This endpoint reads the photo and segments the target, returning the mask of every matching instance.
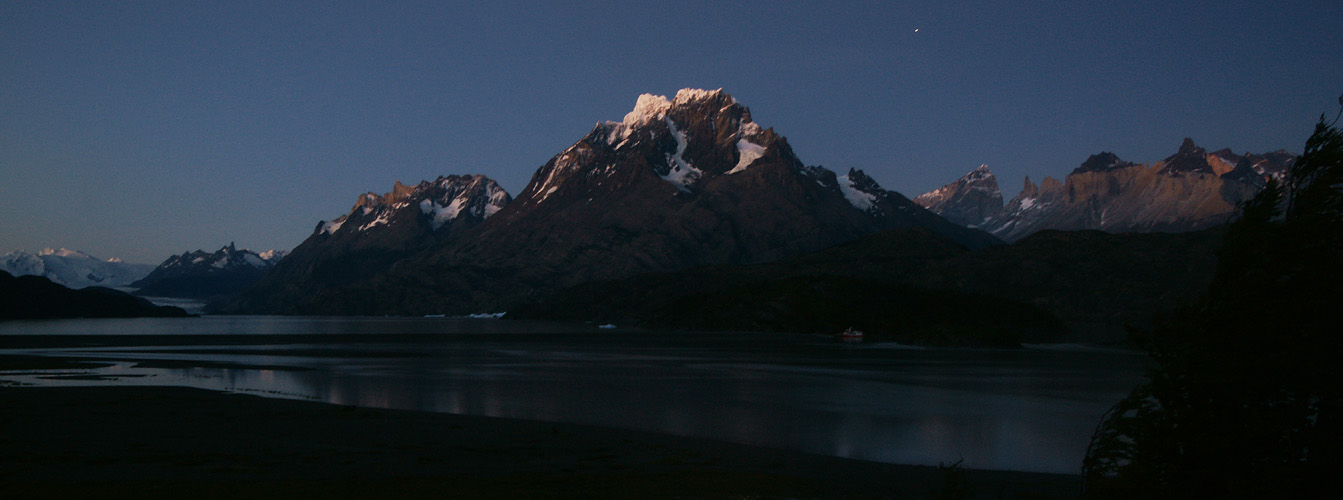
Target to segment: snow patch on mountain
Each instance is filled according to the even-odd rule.
[[[347,219],[347,216],[341,216],[331,221],[327,221],[322,223],[318,231],[321,234],[333,234],[341,228]]]
[[[430,223],[432,228],[436,230],[440,228],[444,224],[458,217],[469,200],[459,196],[446,205],[441,205],[430,199],[425,199],[420,202],[419,207],[422,213],[430,216]]]
[[[753,162],[763,156],[766,150],[765,147],[751,142],[744,138],[737,141],[737,149],[739,153],[739,160],[735,167],[727,172],[729,175],[746,170]]]
[[[848,174],[838,177],[838,181],[839,187],[845,198],[856,208],[863,211],[866,211],[872,208],[876,200],[876,195],[858,189],[853,180],[852,180]]]
[[[683,156],[688,145],[685,133],[679,130],[670,118],[666,118],[665,121],[677,143],[677,148],[674,154],[667,154],[668,172],[660,177],[676,186],[681,192],[690,192],[690,186],[703,175],[701,171],[693,167]]]
[[[391,192],[381,195],[371,193],[360,195],[350,213],[320,224],[315,231],[315,235],[332,235],[380,230],[384,227],[399,226],[406,222],[425,221],[436,231],[450,222],[469,216],[479,221],[496,213],[512,200],[508,193],[492,180],[482,175],[454,176],[439,177],[433,181],[424,181],[411,186],[396,182]]]
[[[379,225],[383,225],[389,223],[388,212],[383,212],[377,217],[372,221],[360,226],[358,229],[360,231],[365,231]]]

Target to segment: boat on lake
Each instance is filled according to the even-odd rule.
[[[839,334],[839,339],[844,342],[862,342],[864,333],[860,330],[856,330],[850,327]]]

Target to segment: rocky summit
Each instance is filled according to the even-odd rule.
[[[671,98],[645,93],[622,120],[604,122],[540,167],[516,199],[477,210],[479,217],[452,229],[450,237],[423,236],[448,226],[433,229],[420,201],[396,201],[396,191],[381,198],[365,196],[347,217],[324,224],[262,283],[221,309],[225,311],[362,314],[453,314],[503,311],[566,286],[589,281],[713,264],[766,262],[822,248],[882,230],[923,227],[970,248],[999,244],[995,237],[948,222],[893,191],[885,190],[860,170],[841,175],[822,167],[804,165],[783,136],[754,122],[749,109],[721,90],[684,89]],[[350,228],[387,233],[388,238],[343,232]],[[314,272],[325,264],[340,273]]]
[[[1003,198],[996,178],[987,165],[982,165],[954,182],[916,197],[913,201],[954,223],[973,228],[979,227],[999,215],[1003,207]]]
[[[314,310],[304,297],[337,293],[344,287],[376,276],[406,257],[435,245],[452,241],[493,216],[512,201],[512,197],[493,180],[481,175],[450,175],[408,186],[397,181],[390,192],[381,195],[370,192],[358,196],[350,212],[328,221],[319,222],[308,237],[244,294],[226,303],[221,310],[297,313]]]
[[[285,252],[274,250],[258,252],[247,249],[239,249],[232,243],[212,253],[199,250],[171,256],[143,278],[129,285],[138,289],[134,293],[142,296],[205,299],[227,295],[241,290],[259,279],[285,256]]]
[[[998,210],[994,210],[992,200],[964,195],[975,181],[993,175],[983,166],[956,182],[916,198],[932,210],[952,220],[987,231],[1006,241],[1015,241],[1042,230],[1102,230],[1110,232],[1180,232],[1197,230],[1225,223],[1232,217],[1236,204],[1253,196],[1270,179],[1281,180],[1296,156],[1282,150],[1264,154],[1234,154],[1229,148],[1210,153],[1186,137],[1175,154],[1152,164],[1128,162],[1109,152],[1092,155],[1061,181],[1047,177],[1038,186],[1026,177],[1022,190]],[[976,216],[994,212],[976,223]]]

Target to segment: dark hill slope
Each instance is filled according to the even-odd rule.
[[[593,283],[563,290],[531,306],[518,308],[510,317],[582,320],[662,327],[753,329],[833,333],[850,326],[904,341],[946,344],[1003,344],[1017,338],[1028,341],[1086,341],[1122,339],[1122,325],[1147,323],[1153,314],[1195,297],[1210,277],[1220,230],[1178,234],[1110,234],[1097,231],[1073,232],[1046,231],[1011,245],[971,250],[926,230],[889,231],[773,264],[710,267]]]
[[[48,278],[37,276],[25,276],[15,277],[6,272],[0,271],[0,320],[19,319],[126,317],[184,317],[189,315],[182,309],[176,307],[156,306],[145,300],[120,291],[102,287],[88,287],[76,290],[53,283]]]

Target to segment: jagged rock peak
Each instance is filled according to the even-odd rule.
[[[882,195],[884,190],[876,181],[862,171],[851,168],[846,175],[837,177],[836,181],[842,193],[849,202],[856,208],[863,211],[872,211],[878,197]]]
[[[1111,152],[1103,152],[1092,155],[1076,169],[1071,173],[1100,172],[1111,171],[1136,165],[1136,163],[1128,162],[1121,160],[1118,156]]]
[[[262,252],[258,252],[247,249],[238,249],[233,241],[212,253],[208,253],[203,250],[188,251],[180,255],[171,256],[160,265],[157,269],[167,269],[185,266],[199,266],[203,268],[210,268],[221,269],[239,266],[247,266],[260,269],[267,269],[274,266],[286,253],[279,250],[269,250]]]
[[[512,200],[511,196],[493,180],[485,176],[477,174],[441,176],[432,181],[423,181],[413,186],[408,186],[396,180],[391,192],[381,195],[370,192],[362,195],[357,199],[350,213],[318,225],[316,233],[335,234],[352,218],[365,219],[358,227],[359,231],[391,223],[394,214],[402,211],[415,212],[426,218],[433,229],[437,230],[445,224],[467,214],[476,220],[482,220],[496,213]]]
[[[996,178],[986,163],[981,165],[955,181],[951,183],[917,197],[913,200],[928,209],[940,202],[944,202],[956,196],[963,196],[970,191],[978,191],[993,197],[995,192],[1000,197],[1001,195]]]
[[[1038,186],[1033,183],[1028,175],[1024,177],[1023,192],[1028,191],[1034,192],[1038,192]]]
[[[1207,150],[1196,145],[1192,139],[1185,137],[1177,153],[1167,158],[1163,161],[1165,165],[1160,169],[1160,173],[1176,176],[1189,173],[1216,174],[1214,167],[1209,163]]]
[[[1003,201],[1000,189],[995,176],[986,164],[982,164],[954,182],[914,198],[914,202],[955,223],[969,227],[977,227],[997,215],[1003,209]]]
[[[634,108],[621,122],[609,121],[598,123],[588,135],[554,157],[534,174],[533,179],[520,195],[522,206],[534,206],[556,197],[573,200],[591,198],[590,190],[609,179],[630,180],[635,169],[646,168],[675,188],[675,193],[693,194],[703,179],[742,172],[762,158],[793,160],[792,154],[785,141],[769,129],[763,129],[753,122],[749,110],[722,90],[681,89],[671,100],[662,95],[642,94],[636,101]]]
[[[666,96],[646,93],[639,96],[633,109],[625,115],[621,122],[607,122],[598,124],[598,129],[606,131],[607,144],[617,144],[629,138],[634,131],[663,123],[675,129],[676,125],[667,118],[671,115],[693,110],[700,110],[702,117],[710,118],[725,111],[730,111],[736,116],[734,121],[738,122],[742,138],[758,134],[761,130],[752,122],[749,111],[730,95],[721,89],[709,90],[685,88],[678,91],[670,101]]]
[[[696,103],[711,102],[726,102],[737,105],[737,101],[721,89],[713,90],[691,89],[687,88],[679,90],[672,100],[668,100],[666,96],[646,93],[639,96],[636,102],[634,109],[625,116],[621,124],[627,127],[640,127],[664,118],[669,110],[675,106],[688,106]]]
[[[1206,151],[1196,145],[1192,138],[1188,137],[1184,138],[1180,147],[1177,153],[1179,155],[1185,155],[1199,153],[1206,154]]]

